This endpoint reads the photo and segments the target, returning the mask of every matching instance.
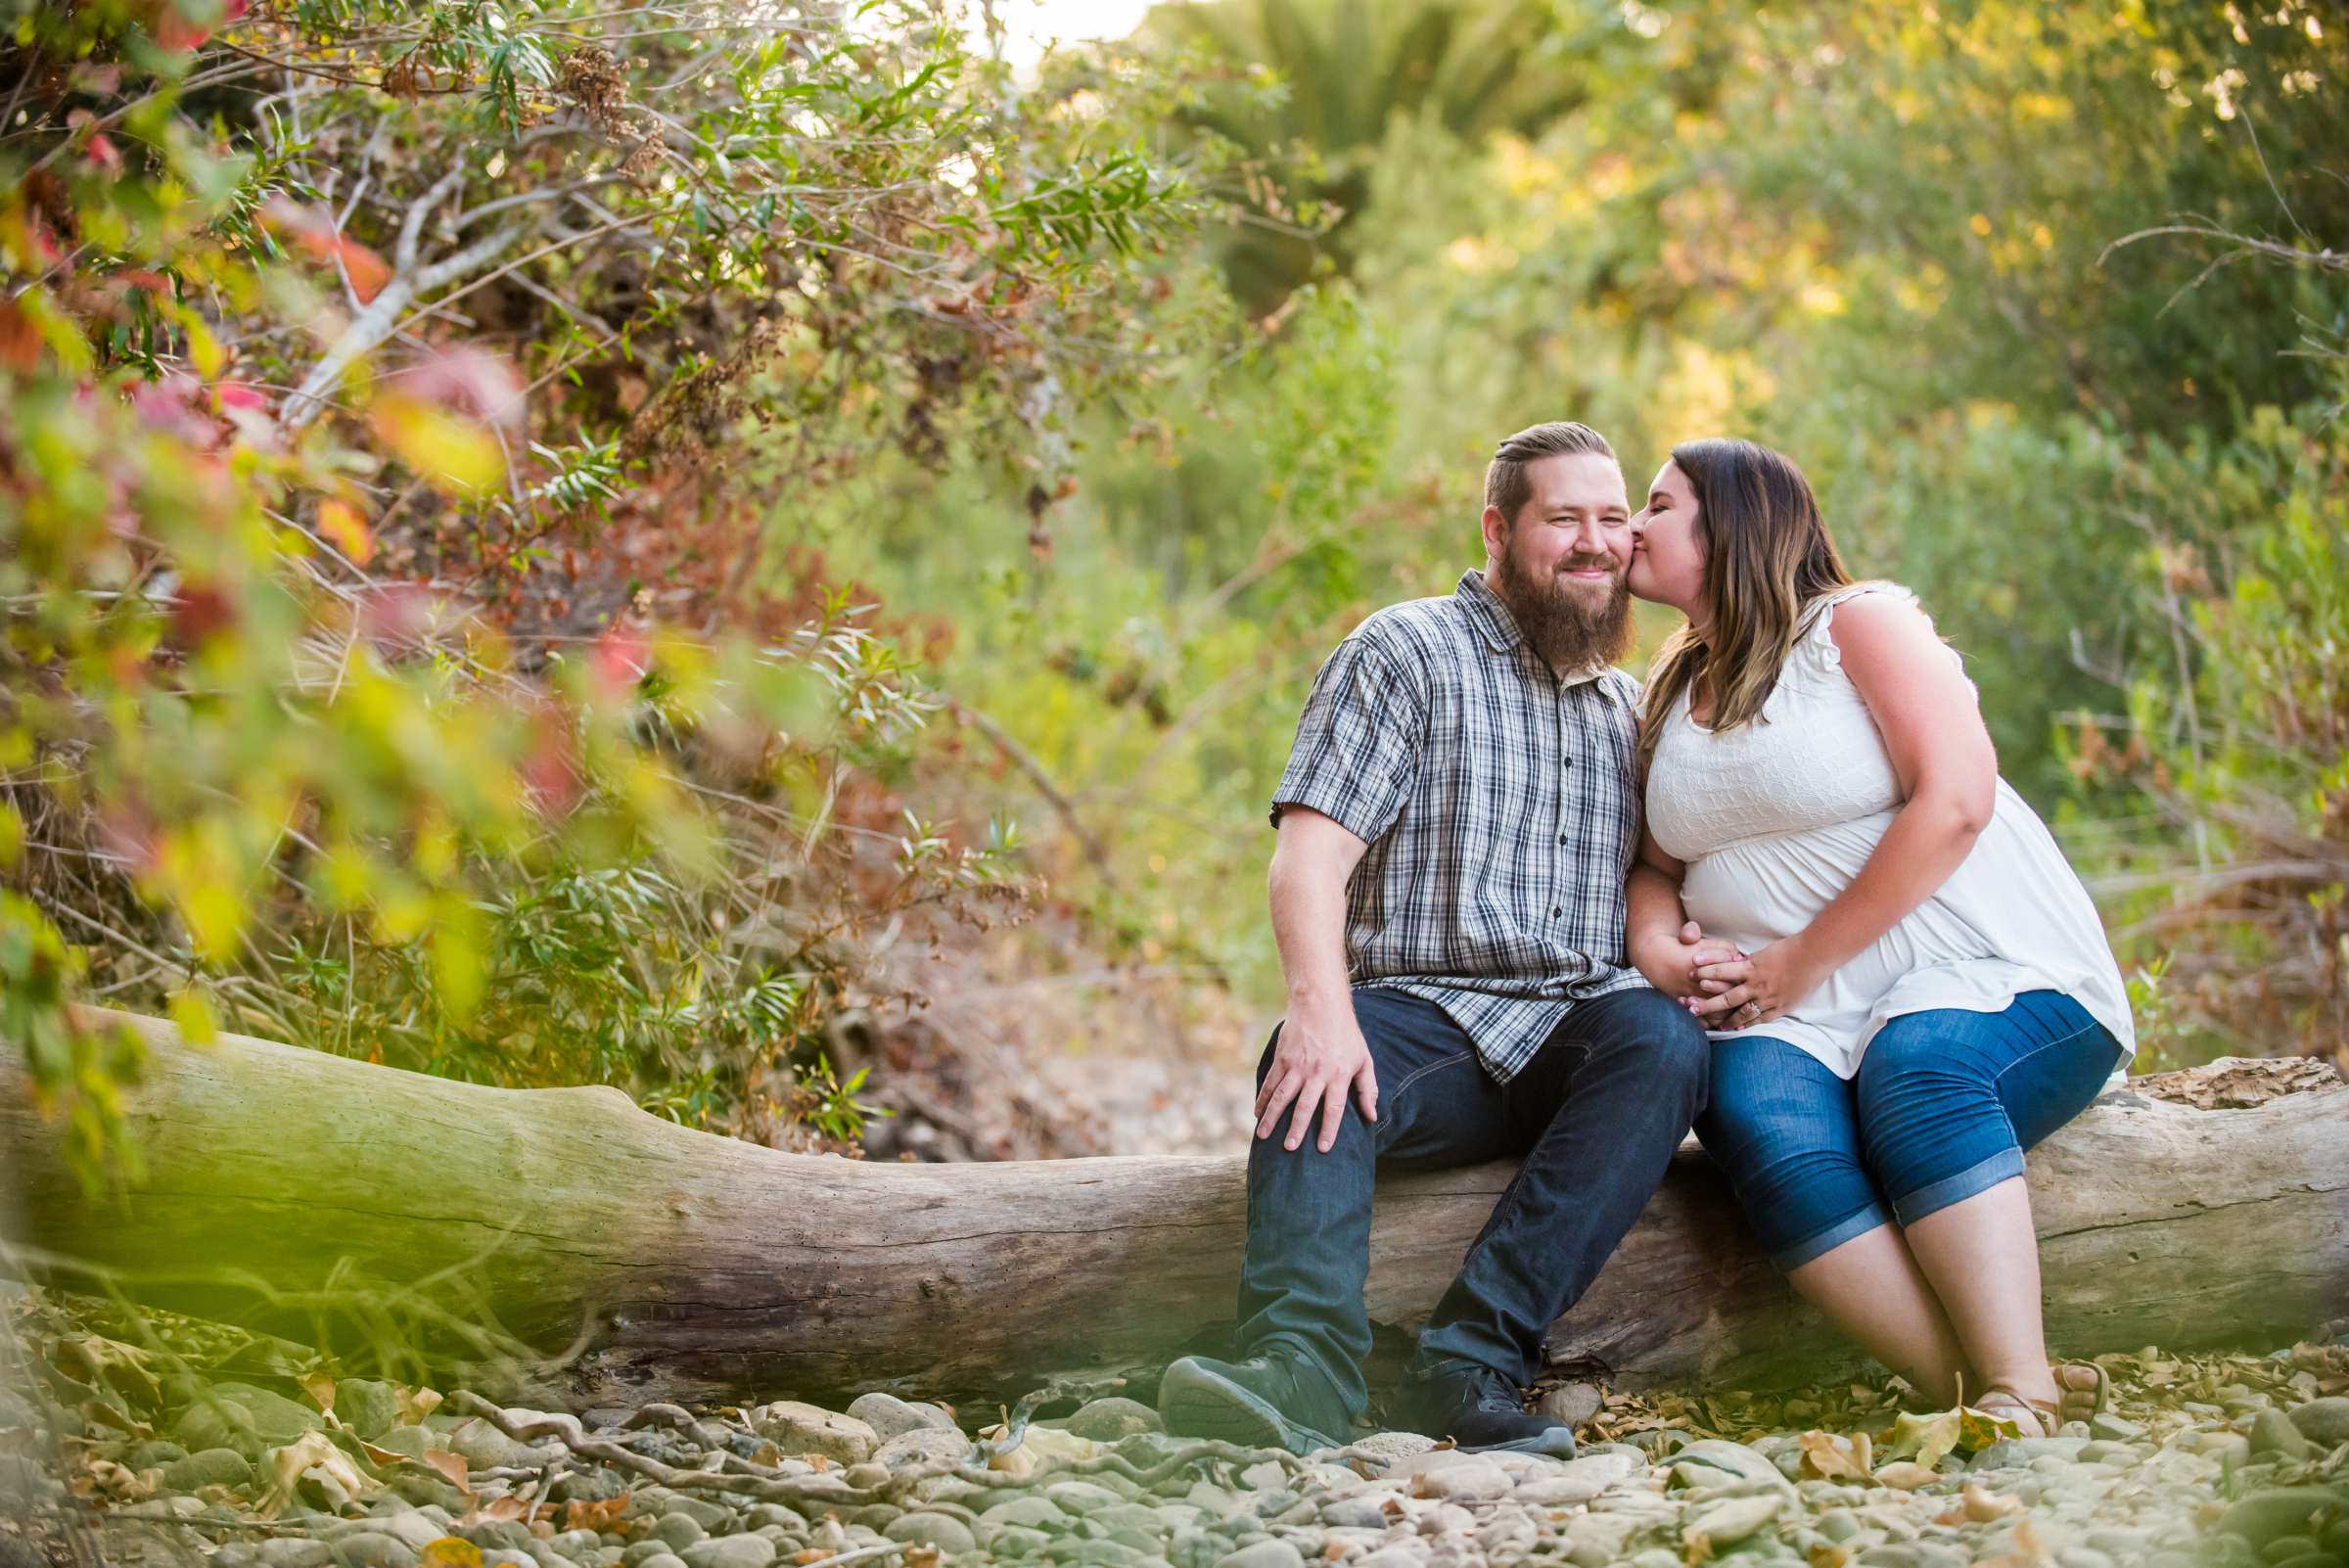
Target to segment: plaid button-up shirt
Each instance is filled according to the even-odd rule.
[[[1625,880],[1636,850],[1635,682],[1612,667],[1560,678],[1526,641],[1509,610],[1473,568],[1451,596],[1410,601],[1375,612],[1340,644],[1314,679],[1270,813],[1294,803],[1330,816],[1368,845],[1348,885],[1346,945],[1353,984],[1404,991],[1436,1001],[1464,1029],[1496,1082],[1505,1083],[1526,1065],[1577,1001],[1646,983],[1627,962]]]

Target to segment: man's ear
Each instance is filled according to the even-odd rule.
[[[1504,555],[1509,523],[1497,507],[1487,505],[1482,512],[1482,532],[1490,558],[1498,559]]]

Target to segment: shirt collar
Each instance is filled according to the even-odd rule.
[[[1454,594],[1470,620],[1495,652],[1509,653],[1524,644],[1524,635],[1510,609],[1487,580],[1482,569],[1470,568],[1463,573]],[[1611,667],[1599,664],[1560,676],[1563,685],[1574,686],[1597,679]]]

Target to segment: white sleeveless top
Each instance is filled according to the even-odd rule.
[[[1904,804],[1894,767],[1865,700],[1846,674],[1829,627],[1835,605],[1861,593],[1883,592],[1914,605],[1914,595],[1893,583],[1873,582],[1848,586],[1816,601],[1758,721],[1719,734],[1690,719],[1686,692],[1658,738],[1646,788],[1647,823],[1660,847],[1686,866],[1682,903],[1708,936],[1733,941],[1748,952],[1803,930],[1856,877]],[[1991,818],[1957,870],[1922,904],[1835,973],[1792,1014],[1747,1031],[1713,1031],[1715,1039],[1768,1035],[1802,1048],[1846,1080],[1855,1074],[1871,1036],[1890,1018],[1928,1009],[2004,1010],[2020,992],[2048,989],[2069,993],[2133,1054],[2135,1037],[2124,987],[2092,900],[2046,827],[2024,800],[2001,777]]]

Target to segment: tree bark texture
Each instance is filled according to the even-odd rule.
[[[148,1174],[128,1194],[86,1199],[63,1161],[60,1133],[33,1111],[23,1062],[0,1055],[0,1154],[15,1167],[23,1241],[117,1271],[129,1291],[158,1305],[287,1331],[290,1322],[232,1271],[296,1294],[329,1284],[337,1268],[406,1286],[443,1271],[492,1309],[504,1328],[547,1353],[583,1346],[560,1375],[575,1400],[844,1398],[868,1389],[991,1404],[1063,1372],[1131,1373],[1147,1399],[1154,1368],[1186,1349],[1215,1349],[1229,1335],[1245,1222],[1244,1154],[916,1166],[792,1155],[670,1125],[607,1087],[513,1090],[454,1083],[238,1036],[194,1048],[161,1021],[120,1015],[150,1041],[150,1069],[127,1102]],[[2209,1110],[2112,1093],[2032,1154],[2029,1180],[2042,1245],[2049,1335],[2058,1353],[2281,1341],[2349,1311],[2349,1089],[2285,1095],[2256,1109]],[[1679,1379],[1756,1389],[1819,1375],[1858,1358],[1787,1290],[1749,1238],[1720,1176],[1691,1142],[1595,1286],[1547,1335],[1551,1364],[1601,1370],[1630,1385]],[[1432,1308],[1513,1172],[1504,1164],[1381,1177],[1366,1305],[1391,1345]]]

